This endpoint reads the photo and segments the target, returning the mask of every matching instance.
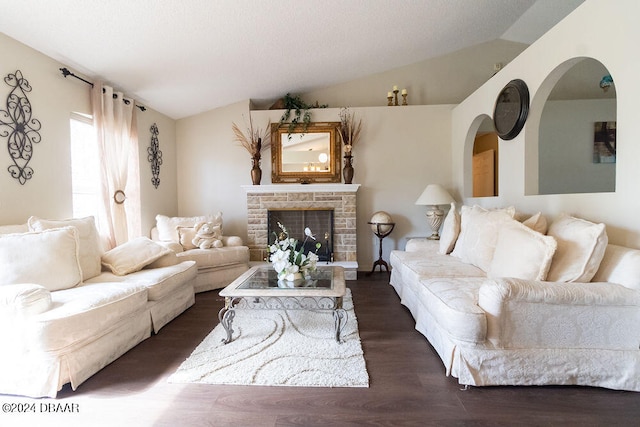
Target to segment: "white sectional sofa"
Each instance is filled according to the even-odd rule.
[[[0,353],[0,393],[39,397],[54,397],[64,384],[70,383],[74,390],[92,375],[161,328],[194,303],[194,283],[197,272],[195,261],[180,261],[172,251],[146,238],[138,238],[103,254],[92,218],[57,221],[47,221],[32,217],[28,225],[0,226],[0,340],[3,344]]]
[[[452,375],[465,385],[585,385],[640,392],[640,251],[607,243],[605,226],[563,215],[552,223],[546,236],[546,222],[538,215],[527,221],[530,228],[512,218],[514,209],[490,211],[477,207],[464,207],[460,215],[452,208],[445,220],[441,241],[415,239],[408,242],[405,251],[391,251],[390,260],[392,267],[391,284],[416,321],[416,329],[426,337],[443,361],[447,375]]]
[[[248,247],[243,245],[242,239],[237,236],[224,236],[222,213],[212,215],[185,217],[170,217],[163,215],[156,215],[156,225],[151,231],[151,238],[173,250],[177,254],[178,260],[191,260],[196,262],[198,272],[194,285],[196,293],[223,288],[249,269],[250,252]],[[195,229],[196,225],[203,222],[207,222],[215,226],[217,234],[222,246],[213,248],[201,249],[195,246],[192,241],[196,233]]]

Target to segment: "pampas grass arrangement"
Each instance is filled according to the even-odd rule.
[[[262,129],[254,126],[252,122],[251,116],[249,116],[249,124],[246,129],[246,133],[242,131],[238,125],[234,122],[232,124],[232,130],[234,134],[234,141],[238,142],[251,155],[254,160],[260,160],[261,152],[270,147],[270,122],[268,122],[266,127]]]
[[[259,185],[261,180],[262,173],[260,166],[261,152],[270,147],[271,138],[270,129],[270,120],[264,129],[254,128],[251,116],[249,116],[249,125],[244,133],[234,121],[232,124],[232,130],[234,134],[234,141],[238,142],[252,157],[252,163],[251,176],[253,185]]]
[[[362,128],[362,119],[356,119],[355,114],[348,109],[350,108],[342,108],[339,114],[341,125],[340,131],[339,133],[345,147],[345,154],[350,157],[353,146],[359,141]]]

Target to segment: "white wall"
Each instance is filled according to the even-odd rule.
[[[142,220],[141,226],[143,235],[147,235],[155,223],[155,216],[159,214],[174,216],[178,214],[177,162],[178,164],[176,145],[176,124],[175,120],[149,109],[144,112],[137,112],[141,190],[141,198]],[[152,177],[151,164],[148,160],[148,149],[151,143],[151,135],[150,128],[155,123],[158,129],[158,137],[159,148],[162,153],[162,163],[159,176],[161,182],[157,188],[152,185],[151,181]]]
[[[7,74],[20,70],[33,89],[27,95],[33,110],[33,117],[41,122],[41,142],[35,145],[32,159],[29,164],[34,170],[34,176],[22,186],[8,174],[7,169],[11,163],[7,150],[7,138],[0,136],[0,189],[0,224],[24,223],[31,215],[52,219],[64,219],[72,216],[70,149],[70,116],[72,112],[90,113],[90,86],[76,79],[63,77],[59,69],[64,65],[0,33],[0,110],[6,110],[6,98],[11,88],[2,81]],[[142,216],[143,233],[147,232],[154,222],[156,213],[177,214],[175,146],[175,126],[174,121],[148,108],[146,112],[138,112],[138,130],[140,141]],[[160,174],[161,182],[158,191],[150,184],[151,173],[146,152],[150,139],[149,128],[154,121],[160,128],[160,146],[164,156]]]
[[[361,141],[354,148],[354,183],[362,184],[357,195],[358,261],[360,270],[369,270],[378,255],[378,241],[367,223],[374,212],[380,210],[388,211],[397,223],[395,231],[384,240],[384,256],[388,261],[388,251],[393,248],[404,248],[407,236],[428,236],[424,206],[415,206],[415,201],[428,183],[438,183],[450,188],[450,118],[452,105],[438,106],[422,106],[353,108],[354,113],[364,121]],[[177,130],[179,157],[178,171],[180,211],[181,215],[194,215],[220,210],[224,212],[225,234],[235,233],[246,239],[246,196],[240,185],[251,184],[250,172],[251,162],[249,154],[233,142],[231,126],[234,121],[240,126],[249,112],[247,101],[178,121]],[[251,111],[253,123],[263,127],[269,121],[276,123],[282,115],[283,110]],[[312,121],[338,121],[339,108],[313,109]],[[271,154],[269,150],[262,154],[263,184],[271,183]]]
[[[387,92],[391,91],[394,85],[408,90],[408,105],[427,105],[458,104],[494,74],[494,64],[498,63],[507,64],[525,49],[528,45],[504,40],[495,40],[483,43],[442,56],[430,59],[413,64],[395,67],[391,66],[390,70],[345,83],[301,94],[308,103],[313,104],[317,101],[321,104],[327,104],[331,107],[349,106],[354,107],[387,106]],[[400,104],[403,98],[398,94]]]
[[[383,256],[386,260],[391,249],[404,249],[407,237],[430,235],[425,217],[426,207],[415,205],[415,201],[428,183],[438,183],[451,188],[450,122],[452,103],[461,101],[473,90],[492,76],[494,62],[508,63],[526,47],[522,44],[500,40],[496,40],[436,58],[342,84],[300,94],[309,103],[328,104],[332,107],[349,106],[364,120],[362,143],[354,149],[355,183],[362,184],[358,193],[358,259],[360,271],[369,270],[378,255],[378,241],[367,223],[374,212],[380,210],[389,212],[398,224],[392,234],[384,239]],[[235,121],[241,128],[250,113],[256,125],[263,126],[269,121],[278,122],[283,111],[251,110],[250,101],[245,101],[177,121],[179,210],[181,215],[193,215],[223,210],[225,222],[225,234],[237,234],[246,239],[246,198],[239,185],[251,184],[250,171],[251,165],[250,156],[233,142],[231,124]],[[409,106],[386,107],[386,95],[393,85],[409,89]],[[338,121],[339,108],[313,109],[313,121]],[[271,183],[271,152],[266,150],[262,159],[263,183]]]
[[[179,214],[183,216],[200,215],[222,211],[224,221],[224,235],[239,235],[246,239],[246,195],[239,186],[251,184],[251,157],[246,150],[233,141],[232,125],[233,121],[244,130],[243,117],[249,120],[249,100],[176,121],[176,132],[178,155],[177,173],[178,177],[178,196]],[[270,175],[268,152],[262,161],[263,176]],[[254,124],[264,126],[263,122]]]
[[[539,134],[539,171],[538,178],[539,194],[557,194],[614,191],[616,163],[593,163],[594,122],[616,121],[615,100],[605,99],[603,100],[580,100],[548,101],[545,105],[541,118],[541,124]]]
[[[495,62],[507,64],[525,48],[523,44],[496,40],[436,58],[342,84],[300,94],[309,103],[328,104],[332,107],[349,106],[363,118],[364,130],[361,144],[354,149],[355,183],[362,184],[358,194],[358,260],[360,270],[367,271],[378,256],[378,241],[367,224],[372,213],[379,210],[388,211],[397,223],[395,230],[384,241],[384,258],[388,260],[389,249],[403,249],[407,237],[429,235],[424,206],[416,206],[415,201],[428,183],[439,183],[451,189],[451,104],[464,99],[469,93],[491,77]],[[283,111],[251,110],[250,102],[246,101],[179,120],[177,124],[179,211],[181,215],[193,215],[223,210],[225,222],[225,234],[237,234],[246,239],[246,198],[239,185],[251,184],[250,172],[251,156],[233,142],[231,124],[235,121],[241,128],[250,113],[256,125],[264,126],[269,119],[274,123],[278,121]],[[394,84],[409,91],[409,107],[386,107],[386,94]],[[338,108],[313,109],[313,121],[338,121]],[[271,152],[266,150],[262,158],[263,183],[271,183]],[[453,197],[458,193],[452,188]]]
[[[500,141],[499,179],[500,197],[476,199],[465,197],[465,203],[476,203],[489,207],[512,204],[522,211],[532,213],[539,210],[552,218],[562,211],[592,220],[606,222],[610,242],[640,248],[640,226],[636,220],[640,207],[639,189],[640,173],[637,163],[640,158],[640,123],[637,119],[637,101],[640,97],[640,57],[633,53],[637,51],[636,40],[640,39],[640,28],[637,24],[637,18],[640,14],[640,3],[634,0],[620,0],[613,2],[602,0],[588,0],[515,59],[506,67],[453,110],[452,125],[453,181],[460,194],[468,194],[471,183],[469,163],[473,137],[482,115],[492,116],[495,99],[502,88],[512,79],[521,78],[527,83],[532,98],[530,115],[524,130],[512,141]],[[541,110],[547,95],[559,77],[558,73],[570,67],[576,57],[594,57],[607,67],[615,80],[617,97],[617,140],[618,152],[615,193],[526,196],[525,172],[529,162],[537,152],[537,136]],[[552,73],[554,78],[546,79]]]

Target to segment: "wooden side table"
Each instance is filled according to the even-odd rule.
[[[391,233],[395,227],[395,223],[382,223],[368,222],[369,225],[375,226],[374,234],[379,237],[379,259],[374,262],[371,272],[366,275],[370,276],[375,270],[378,265],[380,266],[380,272],[382,272],[382,268],[383,266],[390,275],[390,270],[387,262],[383,260],[382,255],[382,243],[383,239]]]

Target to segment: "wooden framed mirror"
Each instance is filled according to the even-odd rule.
[[[290,131],[288,124],[273,124],[271,129],[272,183],[332,183],[341,182],[340,162],[341,148],[338,136],[340,122],[325,122],[323,123],[310,123],[305,130],[303,125],[297,125]]]

